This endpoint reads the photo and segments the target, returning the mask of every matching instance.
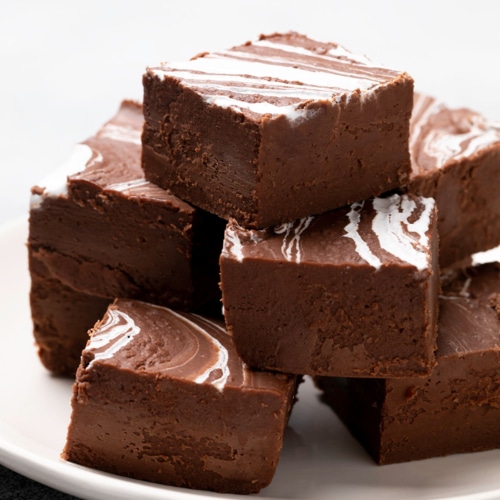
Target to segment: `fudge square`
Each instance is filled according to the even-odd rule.
[[[75,463],[128,477],[183,487],[233,493],[255,493],[270,483],[280,456],[284,432],[293,403],[298,379],[290,375],[250,370],[240,359],[222,321],[206,319],[198,315],[183,313],[138,301],[120,299],[112,304],[104,317],[90,333],[90,339],[83,353],[73,390],[71,421],[62,458]]]
[[[378,195],[406,184],[410,174],[410,160],[408,148],[409,123],[413,101],[413,79],[405,73],[382,67],[333,43],[321,43],[296,33],[261,36],[259,40],[218,52],[201,54],[186,62],[166,63],[148,68],[143,78],[144,96],[143,168],[147,179],[173,192],[180,197],[225,219],[234,218],[242,227],[263,228],[332,209],[363,199]]]
[[[444,294],[441,298],[437,358],[437,365],[429,378],[379,379],[365,379],[317,377],[315,382],[323,391],[322,400],[332,407],[351,432],[363,445],[378,463],[386,464],[453,454],[486,450],[500,447],[500,270],[499,264],[487,264],[477,268],[459,272],[453,281],[444,287]]]
[[[222,244],[225,221],[192,206],[146,180],[140,165],[141,145],[140,138],[143,122],[141,105],[126,100],[112,119],[101,128],[95,136],[76,146],[74,154],[65,165],[33,190],[30,213],[28,245],[31,264],[38,263],[44,268],[44,279],[51,278],[81,294],[110,301],[117,297],[130,297],[185,310],[198,309],[213,300],[220,301],[218,261]],[[65,336],[75,334],[59,330],[55,309],[50,310],[50,298],[31,291],[32,306],[35,334],[40,351],[50,348],[61,337],[59,345],[65,344]],[[80,352],[85,345],[88,330],[102,315],[105,309],[85,328],[80,331]],[[60,296],[54,291],[54,301],[58,303]],[[48,359],[51,355],[42,353],[42,359]]]
[[[433,199],[396,194],[386,198],[377,198],[332,211],[263,230],[242,229],[233,222],[228,222],[221,259],[221,284],[226,324],[244,361],[253,367],[299,374],[343,376],[422,376],[429,373],[434,364],[434,352],[436,345],[437,298],[439,283],[435,203]]]
[[[449,109],[441,102],[432,97],[416,93],[410,131],[410,150],[412,161],[412,170],[409,191],[419,195],[435,197],[438,208],[438,229],[440,240],[440,266],[444,268],[464,259],[477,252],[487,250],[500,244],[500,198],[497,193],[500,185],[500,122],[491,122],[476,112],[466,109]]]

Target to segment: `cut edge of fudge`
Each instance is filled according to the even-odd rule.
[[[79,368],[73,390],[72,416],[62,457],[66,460],[97,469],[143,480],[183,487],[231,493],[256,493],[271,482],[280,456],[284,433],[293,403],[299,378],[290,375],[252,371],[241,361],[222,322],[137,301],[117,299],[92,331]]]
[[[56,278],[80,292],[105,297],[129,296],[186,310],[196,308],[213,299],[218,300],[220,295],[218,287],[218,261],[225,222],[213,215],[196,208],[146,180],[140,165],[140,137],[143,121],[142,106],[132,101],[124,101],[116,115],[93,136],[76,146],[75,153],[61,168],[53,173],[39,186],[33,187],[28,248],[45,252],[47,265]],[[79,273],[79,266],[84,266],[88,271]],[[64,218],[70,219],[64,224]]]
[[[143,121],[142,106],[137,102],[124,100],[115,115],[98,130],[96,134],[76,146],[73,155],[62,165],[32,189],[29,219],[28,250],[32,287],[30,291],[34,332],[44,366],[58,374],[75,373],[80,354],[87,338],[87,331],[104,312],[103,307],[117,297],[129,297],[170,306],[182,310],[198,310],[220,316],[219,259],[225,221],[190,205],[145,179],[140,164],[141,134]],[[61,301],[62,293],[81,305],[78,312],[69,302],[66,307]],[[74,329],[68,320],[66,311],[71,309],[76,316]],[[35,276],[43,266],[43,278]],[[54,291],[47,289],[49,280]]]
[[[34,339],[40,361],[45,368],[56,375],[74,377],[77,368],[80,361],[82,349],[88,339],[87,332],[104,313],[107,307],[112,300],[88,295],[77,291],[65,285],[52,276],[42,260],[38,259],[34,253],[29,253],[29,265],[31,273],[31,283],[29,296]]]
[[[366,57],[353,54],[337,44],[318,42],[292,32],[283,34],[263,35],[259,40],[226,50],[202,54],[188,61],[167,63],[147,69],[143,79],[145,125],[143,135],[143,168],[148,179],[163,187],[167,186],[178,196],[225,219],[234,218],[244,227],[262,228],[333,209],[358,200],[378,195],[406,184],[410,173],[408,138],[413,96],[413,79],[404,72],[392,70],[370,62]],[[381,142],[387,144],[382,155]]]
[[[477,112],[463,108],[452,109],[436,98],[415,92],[413,113],[410,123],[410,152],[412,163],[412,171],[408,191],[421,195],[434,197],[438,206],[438,230],[440,234],[440,267],[458,266],[460,262],[476,252],[488,250],[500,244],[500,200],[496,193],[500,178],[500,123],[489,120]]]
[[[315,377],[315,382],[322,392],[321,399],[331,408],[378,464],[398,463],[460,453],[483,451],[500,447],[499,431],[500,397],[500,264],[492,263],[465,270],[454,271],[445,277],[441,299],[440,332],[438,338],[437,365],[429,378],[378,379]]]

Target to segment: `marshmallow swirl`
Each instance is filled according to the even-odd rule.
[[[194,89],[206,102],[222,107],[230,107],[240,112],[261,115],[284,115],[291,119],[308,118],[316,112],[313,108],[308,108],[309,102],[320,101],[338,102],[353,92],[359,92],[362,99],[369,96],[372,91],[385,85],[401,73],[371,62],[367,57],[353,54],[337,44],[313,42],[306,37],[295,33],[281,35],[262,36],[259,40],[226,50],[203,54],[185,62],[168,62],[148,69],[149,73],[160,78],[168,77],[180,80],[184,86]]]

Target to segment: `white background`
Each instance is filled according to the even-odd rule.
[[[376,1],[280,0],[195,0],[84,1],[21,1],[0,3],[0,134],[2,185],[0,200],[0,225],[12,218],[27,216],[30,187],[59,165],[69,154],[74,144],[92,135],[103,122],[112,116],[123,98],[142,98],[141,78],[145,67],[166,60],[186,59],[201,51],[227,48],[255,38],[261,33],[294,30],[325,41],[334,41],[392,67],[405,70],[414,77],[417,90],[435,95],[450,105],[471,107],[496,120],[500,120],[500,57],[500,2],[489,0],[421,0],[417,2],[381,0]]]

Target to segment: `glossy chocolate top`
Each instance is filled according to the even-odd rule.
[[[357,55],[334,43],[322,43],[296,33],[291,32],[283,34],[262,35],[259,40],[221,51],[201,54],[188,61],[163,63],[156,67],[148,68],[148,72],[160,78],[168,77],[181,81],[183,86],[191,88],[209,103],[222,107],[229,107],[254,118],[264,115],[285,115],[292,120],[314,114],[314,103],[318,101],[340,102],[354,92],[361,94],[361,98],[367,97],[376,89],[394,82],[398,78],[411,79],[407,74],[372,63],[365,55]]]
[[[123,195],[143,198],[160,201],[187,211],[192,210],[191,206],[152,183],[145,180],[141,165],[141,137],[143,122],[142,106],[134,101],[123,101],[116,115],[99,130],[96,135],[77,145],[69,159],[59,168],[32,190],[31,209],[37,209],[46,197],[67,197],[72,185],[80,183],[96,187],[100,190],[118,193]]]
[[[435,217],[435,204],[433,199],[408,195],[394,195],[386,198],[376,198],[365,202],[361,202],[317,216],[312,216],[263,230],[245,230],[232,221],[227,225],[223,250],[223,256],[242,261],[247,258],[271,260],[282,260],[295,263],[306,262],[321,264],[350,265],[357,266],[367,264],[377,269],[389,264],[398,263],[409,265],[421,270],[431,267],[430,240]]]
[[[414,94],[414,106],[410,123],[410,150],[412,161],[412,176],[416,177],[430,171],[442,168],[448,164],[472,157],[492,147],[500,148],[500,122],[495,122],[488,120],[479,114],[467,109],[449,109],[442,103],[432,97],[420,94]]]
[[[200,384],[209,384],[221,391],[226,387],[256,388],[274,390],[282,390],[290,380],[287,376],[253,371],[246,366],[238,355],[223,322],[193,314],[183,313],[138,301],[118,299],[109,308],[103,319],[94,328],[86,348],[83,353],[84,367],[88,370],[101,363],[121,369],[139,372],[157,377],[175,378]]]
[[[438,355],[443,356],[493,349],[500,350],[500,263],[491,263],[464,270],[451,271],[445,276],[443,284],[443,293],[440,300],[440,321],[438,341]]]

